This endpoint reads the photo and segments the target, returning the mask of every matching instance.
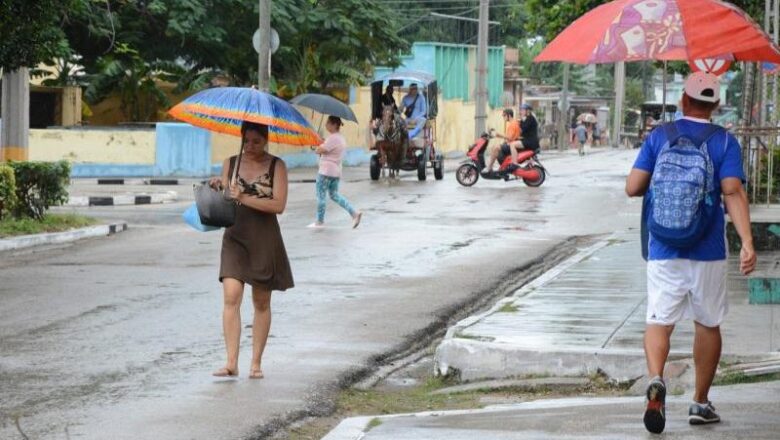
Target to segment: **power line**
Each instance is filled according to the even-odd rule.
[[[416,6],[408,8],[399,7],[398,10],[400,12],[422,12],[429,11],[433,12],[440,11],[444,11],[463,10],[463,8],[470,8],[469,11],[472,11],[478,9],[478,7],[470,7],[466,5],[460,6],[447,6],[443,7],[437,6],[428,7]],[[500,5],[491,5],[490,8],[493,9],[504,8],[521,7],[520,5],[512,4],[504,4]]]
[[[426,3],[469,3],[478,4],[478,0],[426,0],[425,4]],[[417,2],[413,2],[409,0],[372,0],[376,3],[383,4],[398,4],[419,3]]]

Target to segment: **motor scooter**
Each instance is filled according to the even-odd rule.
[[[507,155],[502,160],[498,171],[487,174],[481,174],[485,167],[485,154],[490,139],[494,137],[492,130],[482,134],[469,148],[467,155],[468,159],[461,164],[456,171],[456,180],[463,186],[473,186],[481,177],[491,180],[497,180],[502,179],[506,181],[521,179],[527,186],[538,187],[544,183],[547,172],[539,160],[536,151],[520,151],[517,155],[517,162],[512,164],[511,155]]]

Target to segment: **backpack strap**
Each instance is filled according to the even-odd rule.
[[[700,137],[701,141],[702,144],[707,141],[711,138],[721,130],[724,128],[714,124],[709,124],[709,125],[704,131]]]
[[[670,122],[662,125],[667,138],[667,142],[671,145],[680,137],[680,135],[675,122]]]

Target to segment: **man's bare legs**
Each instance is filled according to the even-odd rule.
[[[508,143],[508,144],[510,148],[510,153],[512,161],[511,163],[513,164],[517,164],[518,154],[519,150],[521,150],[525,147],[522,144],[522,142],[518,140],[519,141],[513,141]]]
[[[665,427],[665,405],[666,389],[663,379],[664,368],[670,349],[670,338],[674,328],[673,324],[669,326],[647,324],[645,332],[644,343],[649,375],[651,379],[647,389],[647,406],[644,416],[644,423],[647,430],[652,433],[662,433]]]
[[[497,159],[501,146],[502,145],[494,145],[494,147],[490,149],[488,161],[483,171],[482,170],[483,173],[488,172],[492,172],[492,169],[493,165]]]
[[[722,345],[721,333],[719,327],[707,327],[695,321],[695,336],[693,349],[695,368],[695,391],[692,399],[698,403],[705,404],[709,402],[708,397],[708,393],[714,379],[720,358]]]
[[[670,349],[670,338],[674,329],[674,325],[668,326],[647,324],[644,339],[644,346],[649,376],[651,379],[657,376],[663,377],[664,368]]]

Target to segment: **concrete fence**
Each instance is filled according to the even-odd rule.
[[[239,152],[240,140],[236,137],[213,133],[186,124],[171,122],[159,122],[154,128],[86,127],[39,129],[30,130],[29,145],[29,160],[51,161],[64,159],[72,162],[72,177],[155,177],[159,176],[204,177],[219,172],[224,159]],[[458,151],[465,152],[474,139],[474,122],[475,106],[473,102],[439,99],[440,109],[436,124],[436,146],[444,154]],[[358,118],[358,123],[348,122],[342,129],[349,146],[344,163],[348,166],[359,166],[367,164],[369,159],[370,88],[365,87],[354,90],[351,106]],[[318,157],[309,148],[272,144],[269,152],[283,158],[289,168],[316,166]],[[503,133],[504,123],[501,117],[501,109],[490,109],[487,125]],[[300,110],[323,135],[322,116],[304,108]]]

